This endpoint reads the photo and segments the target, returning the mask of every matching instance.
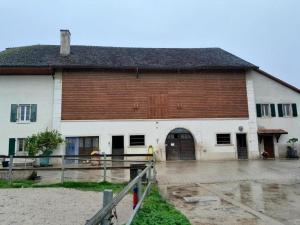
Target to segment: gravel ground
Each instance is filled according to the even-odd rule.
[[[82,191],[73,189],[59,188],[26,188],[22,189],[0,189],[0,224],[4,225],[80,225],[85,224],[85,221],[92,216],[102,206],[102,193],[90,191]],[[126,196],[117,208],[118,224],[124,224],[129,217],[132,210],[131,196]]]

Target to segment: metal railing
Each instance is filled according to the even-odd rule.
[[[120,162],[127,163],[148,163],[150,160],[130,160],[128,159],[124,160],[118,159],[114,159],[114,157],[124,157],[128,158],[135,157],[142,157],[153,158],[153,154],[127,154],[119,155],[107,154],[104,153],[96,155],[61,155],[39,156],[1,156],[2,159],[9,158],[9,167],[5,168],[0,168],[0,171],[7,171],[7,178],[11,183],[13,179],[13,171],[40,171],[46,170],[53,171],[61,171],[61,182],[63,183],[65,179],[65,170],[103,170],[103,180],[106,181],[108,176],[107,175],[107,170],[130,169],[131,167],[127,165],[108,165],[108,163],[116,163]],[[61,162],[54,166],[45,167],[37,166],[28,166],[28,159],[32,159],[36,160],[41,158],[60,159]],[[14,159],[24,159],[23,166],[14,166]],[[74,161],[79,162],[71,164],[65,163],[69,161]],[[93,162],[98,162],[100,165],[89,165]],[[87,161],[89,162],[85,164],[81,164],[81,162],[85,162]]]
[[[104,191],[103,202],[103,208],[98,211],[94,216],[87,221],[85,225],[108,225],[113,224],[111,220],[113,217],[112,212],[118,204],[128,193],[134,189],[137,190],[137,195],[138,201],[134,208],[134,209],[126,225],[130,225],[132,223],[146,196],[150,191],[151,186],[156,180],[155,160],[148,162],[147,167],[143,170],[139,170],[137,176],[119,193],[113,198],[112,195],[112,191],[108,190]],[[142,193],[143,187],[142,178],[147,174],[147,182],[143,192]]]

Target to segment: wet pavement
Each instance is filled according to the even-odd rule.
[[[114,183],[122,183],[130,181],[130,172],[129,168],[122,169],[122,168],[112,169],[114,170],[107,169],[106,174],[103,169],[93,168],[85,169],[86,165],[80,165],[76,164],[70,164],[66,165],[64,173],[64,181],[80,181],[95,182],[99,182],[104,181],[104,176],[106,177],[106,181]],[[61,182],[62,174],[62,170],[52,170],[53,167],[49,167],[49,169],[45,168],[42,170],[36,170],[32,167],[26,167],[30,170],[26,172],[27,177],[33,170],[37,171],[38,175],[41,179],[38,183],[56,183]],[[108,167],[129,167],[131,163],[137,164],[139,162],[127,162],[125,163],[121,162],[107,163],[107,164]],[[22,171],[17,171],[17,170],[13,173],[22,173]],[[68,168],[75,168],[77,169],[67,169]]]
[[[97,169],[93,170],[66,170],[64,173],[64,180],[67,181],[96,182],[100,182],[104,181],[104,171],[102,170]],[[128,182],[130,179],[130,174],[129,169],[117,169],[113,170],[107,170],[106,173],[106,181],[114,183],[121,183]],[[38,175],[41,176],[41,180],[38,182],[43,183],[57,183],[61,182],[61,171],[56,171],[46,170],[44,171],[38,171]]]
[[[214,162],[184,161],[186,162],[175,162],[159,163],[157,167],[159,187],[164,197],[165,197],[188,217],[192,224],[199,225],[216,225],[220,224],[231,225],[263,225],[275,224],[300,225],[300,161],[236,161]]]

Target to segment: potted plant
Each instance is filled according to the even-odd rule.
[[[47,129],[43,132],[41,132],[37,134],[34,134],[26,139],[25,144],[25,148],[26,150],[30,156],[35,156],[40,153],[40,156],[45,156],[41,158],[40,159],[40,166],[49,166],[49,157],[58,146],[64,142],[62,138],[60,133],[56,130],[49,130]]]
[[[2,158],[2,167],[4,168],[9,167],[9,161],[6,160],[6,156],[5,155],[1,155],[0,158]]]
[[[299,158],[297,152],[297,150],[295,148],[295,143],[299,141],[298,140],[297,138],[293,138],[289,139],[287,143],[288,143],[287,150],[287,158]]]

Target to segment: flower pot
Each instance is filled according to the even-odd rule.
[[[3,161],[2,163],[2,167],[5,168],[9,167],[9,161]]]
[[[297,150],[292,148],[288,147],[287,154],[287,158],[294,159],[298,159],[299,158],[297,152]]]
[[[40,158],[39,163],[40,161],[40,165],[41,167],[45,167],[49,166],[49,157],[42,157],[44,158]]]

